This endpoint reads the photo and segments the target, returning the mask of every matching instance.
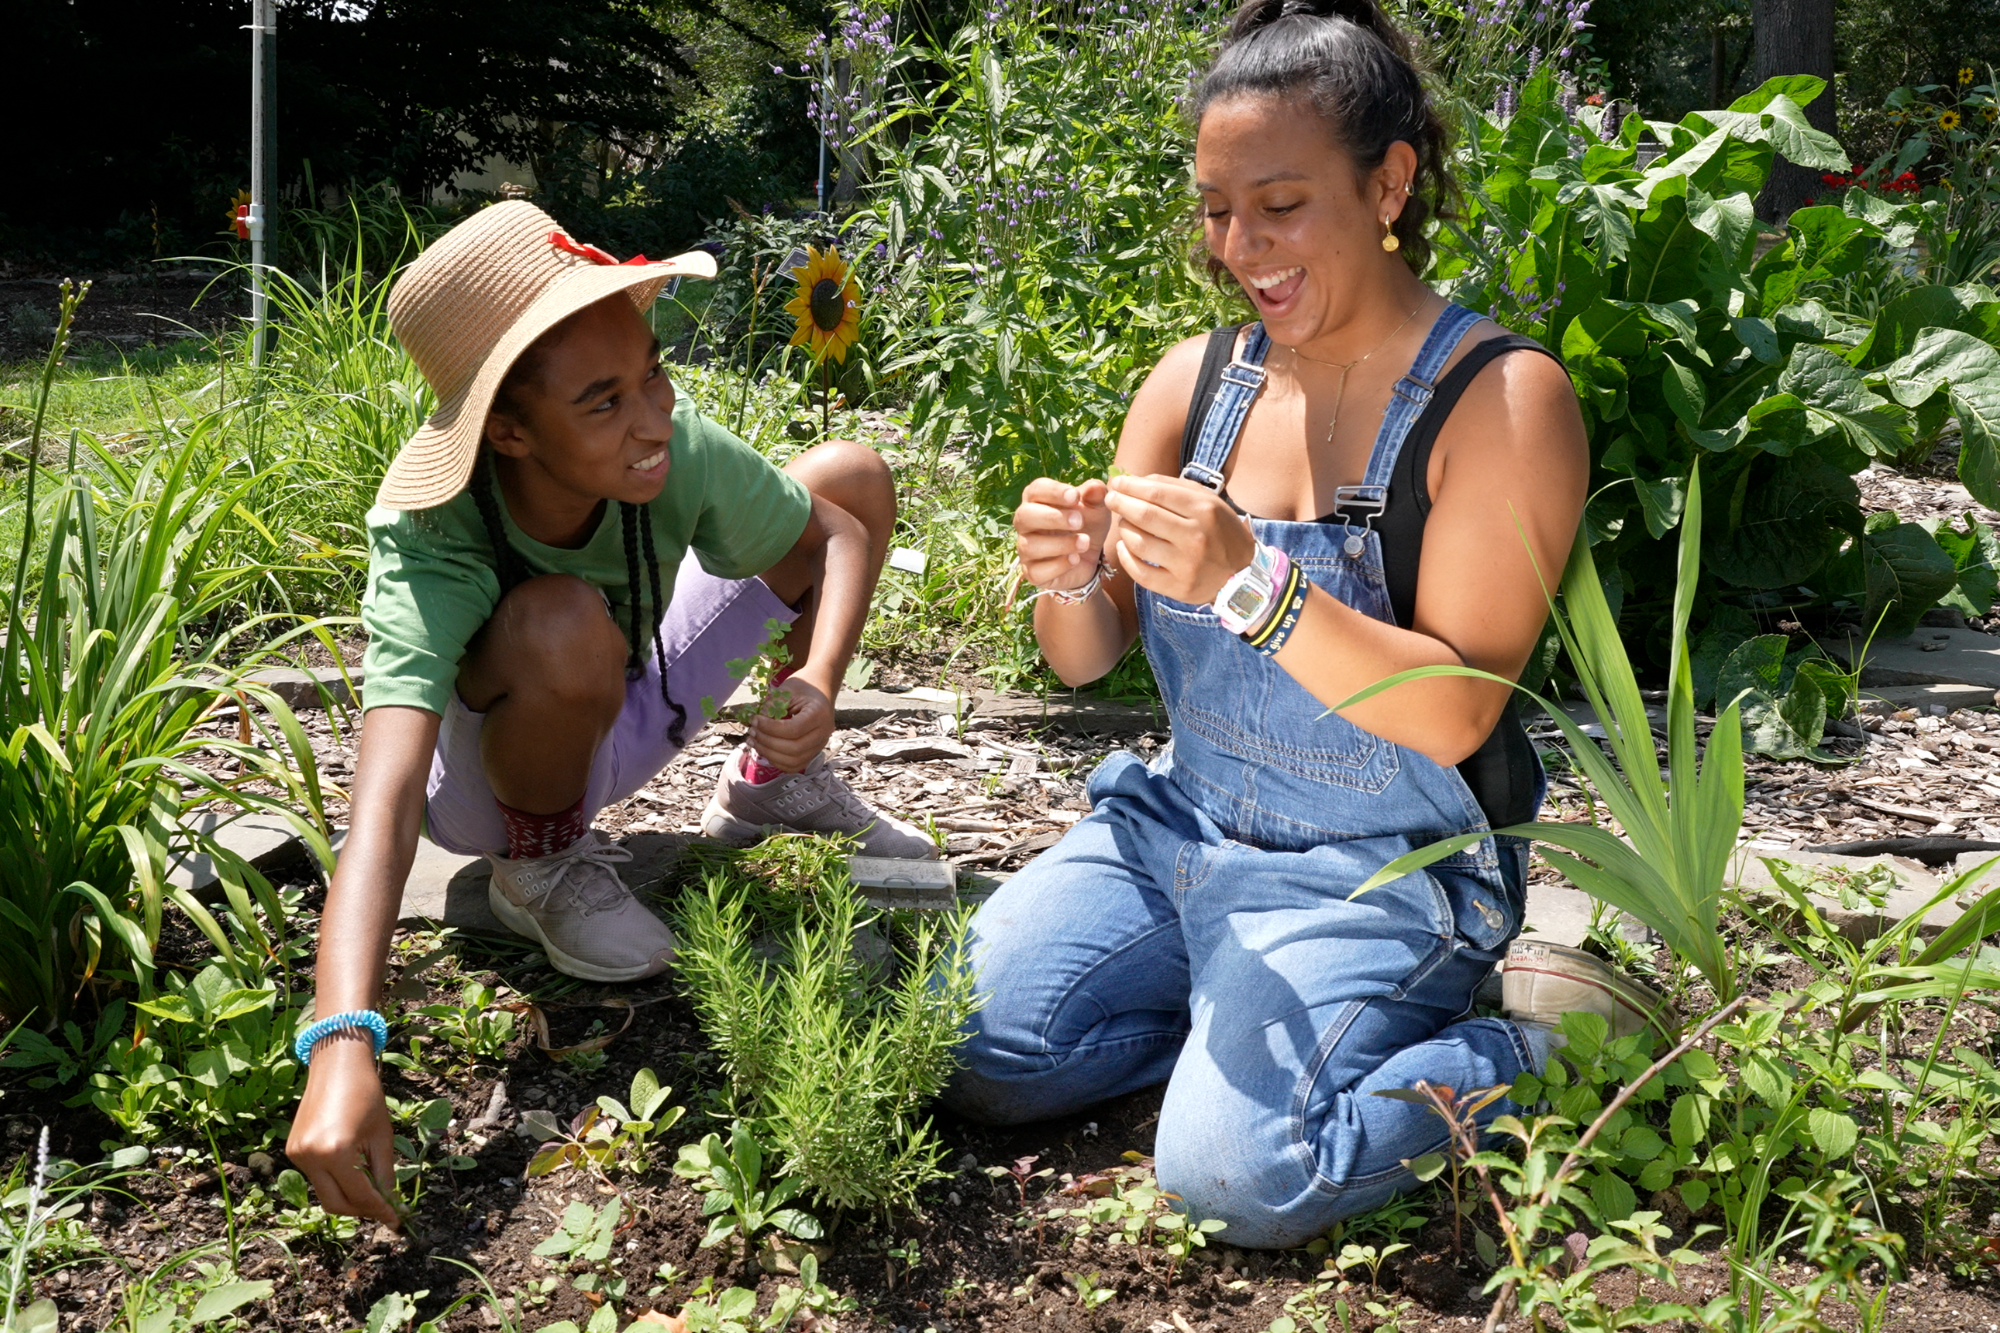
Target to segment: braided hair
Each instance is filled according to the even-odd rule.
[[[662,698],[674,715],[667,734],[675,748],[685,746],[686,710],[669,692],[662,628],[666,607],[648,507],[620,502],[630,601],[625,633],[628,649],[625,671],[628,682],[639,678],[644,672],[645,625],[650,624],[651,643],[658,668]],[[500,498],[488,448],[482,447],[475,461],[469,489],[484,526],[493,555],[502,597],[531,576],[527,563],[508,541],[501,515]],[[641,550],[650,581],[641,583]]]

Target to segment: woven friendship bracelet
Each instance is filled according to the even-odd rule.
[[[354,1029],[365,1029],[371,1034],[374,1054],[379,1057],[387,1045],[388,1033],[386,1021],[380,1013],[370,1010],[339,1013],[316,1021],[299,1033],[294,1045],[294,1057],[302,1064],[310,1066],[314,1045],[323,1038],[336,1032]]]
[[[1274,599],[1275,611],[1266,623],[1254,632],[1243,636],[1246,642],[1263,655],[1274,656],[1281,650],[1293,630],[1306,603],[1311,585],[1297,564],[1293,562],[1281,594]]]

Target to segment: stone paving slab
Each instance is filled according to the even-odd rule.
[[[1906,639],[1887,641],[1878,640],[1864,649],[1862,640],[1852,638],[1832,647],[1851,663],[1859,653],[1862,662],[1861,685],[1864,689],[1893,686],[1952,684],[1980,686],[1989,691],[2000,689],[2000,637],[1969,629],[1923,627]]]
[[[1994,707],[1999,700],[1996,691],[1979,685],[1953,683],[1862,688],[1859,706],[1861,712],[1888,715],[1907,709],[1923,714],[1942,715],[1968,708]]]
[[[309,671],[290,668],[268,668],[249,673],[249,679],[267,687],[294,711],[322,708],[329,697],[337,707],[356,703],[365,675],[360,667],[351,667],[344,678],[337,668],[315,668]]]
[[[1797,850],[1765,850],[1752,847],[1742,849],[1732,869],[1734,881],[1745,891],[1776,890],[1766,858],[1805,867],[1862,872],[1886,864],[1898,878],[1898,884],[1886,892],[1880,909],[1865,905],[1853,908],[1842,906],[1837,890],[1811,890],[1823,915],[1852,940],[1863,941],[1919,912],[1953,877],[1990,859],[1992,854],[1968,853],[1949,866],[1933,870],[1910,858],[1893,856],[1853,856]],[[1966,901],[2000,882],[2000,865],[1962,893],[1932,909],[1917,928],[1920,938],[1933,938],[1964,915]]]
[[[266,814],[250,814],[231,819],[217,812],[199,812],[192,824],[198,832],[217,835],[217,840],[226,849],[244,858],[256,869],[266,872],[306,858],[308,852],[288,821]],[[169,868],[168,881],[204,898],[213,896],[220,885],[213,859],[202,853],[179,861]]]

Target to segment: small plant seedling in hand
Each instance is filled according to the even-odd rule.
[[[765,636],[755,653],[748,657],[730,660],[724,665],[729,674],[746,679],[758,694],[755,702],[731,707],[719,707],[711,696],[704,696],[701,702],[704,715],[711,719],[720,719],[748,726],[757,717],[784,718],[790,707],[790,696],[780,691],[779,675],[791,662],[791,653],[783,641],[792,628],[788,622],[771,617],[765,623]]]

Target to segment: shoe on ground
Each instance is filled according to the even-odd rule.
[[[702,819],[703,834],[732,846],[747,847],[774,833],[834,834],[855,838],[857,851],[868,856],[904,859],[934,859],[940,854],[935,842],[916,826],[873,808],[828,766],[824,754],[815,757],[802,773],[786,773],[765,783],[752,783],[742,774],[743,746],[728,757]]]
[[[1502,1014],[1510,1020],[1553,1028],[1566,1012],[1592,1012],[1607,1020],[1612,1038],[1627,1036],[1651,1027],[1659,1038],[1669,1036],[1678,1026],[1666,997],[1579,948],[1535,940],[1517,939],[1511,946],[1502,974]]]
[[[510,930],[541,945],[554,968],[566,975],[595,982],[627,982],[655,975],[669,967],[677,947],[673,933],[656,915],[639,902],[619,876],[617,866],[632,859],[629,850],[606,842],[593,829],[565,849],[550,856],[517,859],[488,855],[493,870],[487,896],[492,912]]]

